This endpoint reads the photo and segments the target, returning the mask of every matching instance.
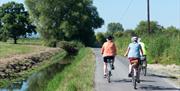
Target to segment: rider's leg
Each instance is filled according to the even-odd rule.
[[[106,75],[107,71],[107,64],[108,63],[104,62],[104,75]]]
[[[130,65],[129,63],[129,72],[128,76],[131,77],[132,67],[131,63]]]
[[[112,58],[112,68],[114,71],[114,66],[115,56],[112,56],[111,60]]]

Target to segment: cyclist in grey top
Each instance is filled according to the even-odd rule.
[[[131,38],[132,42],[133,43],[130,43],[125,54],[124,55],[124,56],[128,56],[129,62],[130,60],[129,68],[129,72],[128,76],[131,77],[131,75],[132,63],[136,61],[137,59],[137,63],[139,66],[139,60],[140,62],[139,58],[140,60],[140,51],[141,51],[143,55],[143,52],[140,44],[138,44],[138,38],[137,37],[133,37]]]

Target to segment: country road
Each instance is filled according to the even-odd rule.
[[[95,78],[95,91],[176,91],[180,91],[180,88],[175,87],[170,84],[166,79],[166,77],[159,75],[157,75],[152,72],[148,70],[147,76],[145,76],[145,77],[141,75],[141,83],[138,83],[137,85],[137,89],[135,90],[133,88],[131,80],[132,79],[127,76],[128,74],[128,62],[126,58],[125,57],[117,56],[116,55],[115,62],[115,70],[113,70],[111,79],[111,83],[108,83],[106,79],[104,78],[103,77],[103,62],[102,55],[100,53],[100,49],[98,48],[94,48],[93,51],[96,57],[96,61]]]

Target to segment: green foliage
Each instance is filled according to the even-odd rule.
[[[163,29],[163,32],[169,35],[171,35],[178,34],[178,33],[180,30],[180,29],[175,28],[177,27],[171,26],[169,27],[168,27],[165,29]]]
[[[99,46],[103,44],[106,40],[104,33],[100,32],[99,31],[96,35],[96,39],[99,44]]]
[[[168,27],[168,28],[163,31],[164,32],[152,34],[150,35],[144,34],[140,36],[142,40],[142,42],[144,42],[147,48],[147,55],[148,63],[153,63],[170,64],[175,64],[180,65],[180,55],[179,57],[180,51],[180,31],[177,29],[173,27]],[[131,36],[124,36],[117,38],[115,42],[116,42],[118,49],[118,53],[122,55],[124,54],[127,48],[129,43],[130,43]],[[124,31],[124,35],[126,34]]]
[[[81,43],[76,41],[67,42],[69,41],[60,41],[59,43],[58,41],[57,47],[59,47],[63,49],[67,52],[67,56],[69,56],[76,55],[80,49],[84,47],[85,46]]]
[[[82,48],[79,52],[78,54],[69,66],[64,69],[61,73],[59,73],[49,82],[47,87],[45,91],[93,91],[93,87],[94,71],[95,66],[94,64],[94,60],[95,60],[92,52],[90,48]]]
[[[148,44],[146,43],[148,48],[147,53],[148,51],[148,57],[152,59],[150,60],[154,60],[153,64],[154,63],[159,63],[160,62],[160,58],[163,54],[166,49],[169,48],[170,44],[170,38],[167,38],[167,37],[163,35],[156,34],[151,36],[150,35],[149,39],[144,42],[148,42],[146,41],[150,42]]]
[[[108,28],[107,32],[111,35],[112,35],[117,32],[119,31],[123,32],[124,30],[123,26],[121,25],[123,24],[117,23],[109,23],[107,27]]]
[[[140,21],[140,22],[137,26],[135,30],[135,31],[138,35],[147,34],[148,32],[147,24],[149,24],[145,21]],[[159,23],[155,21],[151,21],[150,24],[151,33],[158,33],[162,31],[163,27],[162,26],[158,24]]]
[[[136,36],[137,35],[134,30],[130,29],[127,30],[123,32],[123,36],[131,37],[132,36]]]
[[[87,46],[92,46],[95,40],[94,29],[101,27],[101,26],[104,22],[102,18],[100,18],[96,9],[97,8],[92,5],[92,0],[45,0],[40,0],[42,1],[36,0],[25,0],[25,2],[32,17],[36,24],[38,29],[45,40],[55,40],[56,42],[60,40],[72,41],[73,40],[81,41],[83,43]]]
[[[0,40],[5,41],[10,37],[14,39],[14,43],[16,44],[17,43],[17,39],[21,36],[26,36],[27,33],[30,34],[34,32],[35,33],[36,33],[35,28],[36,27],[32,25],[29,19],[29,14],[25,10],[23,4],[19,3],[11,2],[4,4],[1,6],[0,7],[0,19],[1,17],[0,22]]]

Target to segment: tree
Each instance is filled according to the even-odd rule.
[[[140,21],[140,22],[137,26],[135,30],[136,33],[140,35],[143,34],[147,34],[148,33],[147,28],[148,30],[147,23],[146,21]],[[162,26],[158,24],[159,23],[155,21],[151,21],[150,24],[151,33],[158,33],[162,31],[163,27]]]
[[[98,32],[96,35],[96,39],[99,44],[102,45],[106,40],[105,36],[102,32]]]
[[[40,0],[42,1],[36,0],[26,0],[25,2],[32,17],[32,18],[35,22],[39,31],[43,38],[47,41],[54,40],[52,41],[66,40],[70,41],[71,40],[76,40],[80,41],[86,45],[88,46],[92,44],[95,40],[94,28],[95,29],[101,27],[101,26],[104,22],[102,18],[100,18],[96,9],[97,8],[92,5],[92,0]]]
[[[122,25],[123,24],[117,23],[109,23],[107,28],[108,28],[107,32],[109,32],[107,33],[113,35],[115,33],[119,31],[122,32],[124,31],[124,29]]]
[[[14,39],[14,44],[16,44],[19,37],[21,36],[25,36],[27,34],[36,33],[35,28],[36,27],[32,25],[29,19],[29,15],[27,11],[25,11],[23,4],[19,3],[21,4],[13,2],[8,2],[10,3],[3,4],[0,8],[0,23],[2,27],[1,26],[0,35],[1,39],[4,39],[6,41],[9,37]]]

